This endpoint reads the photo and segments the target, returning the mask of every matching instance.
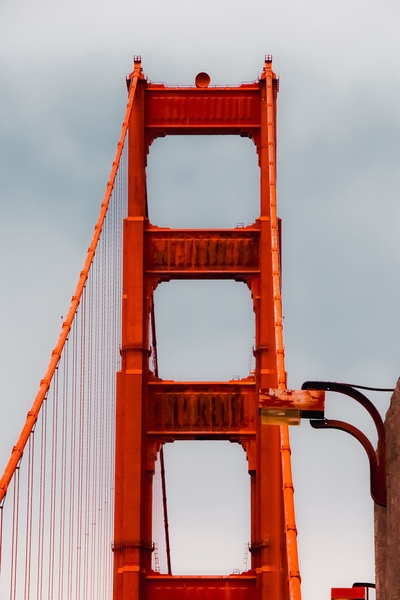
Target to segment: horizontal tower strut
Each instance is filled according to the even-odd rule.
[[[150,226],[145,231],[146,257],[146,273],[155,276],[161,280],[168,279],[192,278],[197,279],[207,278],[244,280],[253,275],[259,274],[260,265],[259,254],[260,229],[256,224],[250,227],[221,230],[205,229],[162,229]]]
[[[261,102],[259,90],[259,82],[252,84],[243,84],[237,87],[185,88],[169,88],[163,85],[150,85],[146,93],[145,110],[145,127],[153,138],[168,135],[219,134],[240,135],[244,137],[255,137],[261,126]]]
[[[255,435],[256,431],[256,420],[258,411],[255,382],[251,377],[248,381],[238,381],[211,383],[202,382],[198,383],[191,382],[181,383],[170,381],[149,381],[149,391],[147,419],[148,425],[148,435],[168,441],[180,439],[225,439],[233,441],[241,441]]]

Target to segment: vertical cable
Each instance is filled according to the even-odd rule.
[[[76,550],[75,591],[75,600],[81,599],[81,583],[82,561],[82,504],[84,476],[84,450],[85,442],[84,438],[85,412],[85,376],[86,372],[85,365],[86,329],[86,286],[85,288],[81,303],[81,317],[80,340],[79,393],[78,432],[77,482],[77,505]]]
[[[122,220],[126,215],[127,194],[125,137],[132,98],[132,91],[112,172],[85,264],[59,338],[34,403],[0,483],[0,565],[11,569],[10,598],[63,600],[67,598],[104,600],[112,595],[112,559],[111,545],[113,529],[115,426],[115,373],[120,366],[119,344],[121,332],[122,252]],[[3,508],[6,491],[12,478],[14,489],[12,535],[2,542],[9,525],[3,529]],[[15,465],[16,457],[23,454],[25,448],[25,463]],[[17,543],[22,541],[24,531],[24,548],[19,552]],[[8,545],[11,540],[12,551],[8,553]]]
[[[101,305],[102,297],[101,280],[102,258],[104,250],[104,238],[106,234],[107,225],[110,217],[110,212],[108,212],[106,221],[102,232],[102,236],[99,241],[99,246],[95,264],[92,270],[93,300],[94,321],[93,326],[93,345],[95,352],[91,359],[93,363],[93,375],[94,387],[93,400],[94,404],[93,441],[93,459],[96,472],[92,482],[92,506],[93,558],[94,562],[98,565],[99,570],[98,574],[91,578],[91,593],[93,598],[100,597],[99,592],[100,583],[103,577],[102,569],[100,558],[102,539],[102,535],[101,522],[99,512],[100,500],[98,491],[101,484],[102,477],[99,454],[101,450],[101,440],[99,429],[102,418],[100,409],[101,395],[100,366],[102,361],[103,343],[101,336]],[[110,201],[110,207],[111,209],[112,195]]]
[[[116,182],[111,199],[107,225],[104,232],[104,254],[102,260],[102,282],[103,296],[102,319],[103,324],[102,329],[103,342],[102,347],[102,364],[104,365],[103,380],[104,392],[99,397],[99,415],[108,415],[107,407],[110,401],[110,380],[112,376],[110,372],[114,366],[110,360],[112,351],[113,337],[112,324],[110,320],[110,316],[112,309],[112,282],[110,261],[114,253],[113,224],[114,226],[115,203],[118,192],[120,173],[119,168],[116,177]],[[108,560],[109,548],[109,541],[107,537],[106,505],[107,499],[107,486],[100,485],[97,491],[99,499],[98,510],[98,518],[101,543],[98,562],[102,567],[103,576],[99,584],[98,593],[102,597],[106,596],[109,564]],[[99,455],[99,471],[102,475],[102,481],[109,481],[109,472],[106,450],[108,443],[109,427],[106,417],[99,422],[99,438],[100,442]]]
[[[10,595],[10,600],[15,600],[17,592],[17,576],[18,554],[18,536],[19,514],[19,504],[20,482],[20,468],[18,466],[14,474],[14,479],[12,523],[12,537],[11,560]]]
[[[58,441],[58,393],[59,371],[57,367],[53,381],[52,406],[52,427],[50,441],[51,439],[51,469],[50,492],[49,536],[48,545],[49,550],[48,567],[48,599],[53,600],[54,576],[55,567],[54,563],[55,547],[55,530],[56,510],[57,488],[57,463]]]
[[[106,283],[107,269],[107,253],[109,241],[109,226],[111,216],[109,212],[107,223],[105,228],[101,254],[99,256],[98,289],[99,290],[98,317],[98,332],[100,343],[98,379],[99,377],[99,414],[104,414],[104,403],[106,396],[106,377],[108,366],[106,360],[108,346],[110,342],[107,338],[107,329],[105,320],[106,316],[105,308],[107,304],[108,296],[108,291]],[[99,537],[99,548],[98,559],[99,563],[103,565],[102,577],[98,581],[98,586],[97,593],[103,594],[104,592],[106,574],[104,566],[105,552],[105,543],[104,530],[100,526]],[[102,427],[99,431],[99,471],[104,479],[104,441]],[[100,485],[97,489],[99,518],[99,524],[101,521],[101,515],[104,499],[104,486]],[[114,200],[115,191],[111,199],[111,207]]]
[[[96,288],[96,275],[99,253],[101,249],[104,227],[100,237],[95,259],[92,265],[90,279],[87,286],[88,296],[88,335],[87,358],[88,371],[87,375],[88,387],[87,404],[88,418],[87,430],[88,434],[87,447],[87,454],[86,507],[87,513],[86,532],[88,537],[87,554],[85,561],[86,566],[89,560],[98,566],[95,558],[96,554],[96,531],[97,527],[95,506],[96,502],[95,486],[98,475],[97,461],[96,434],[97,418],[98,418],[96,402],[97,395],[96,359],[98,352],[98,344],[96,326],[97,299]],[[99,574],[92,571],[85,577],[84,592],[84,599],[93,598],[93,583]],[[109,213],[104,225],[109,218]]]
[[[75,318],[72,330],[71,385],[71,429],[70,442],[69,465],[69,500],[68,521],[69,525],[68,532],[68,567],[67,590],[67,598],[73,598],[73,580],[75,549],[75,504],[76,490],[75,485],[77,433],[77,411],[78,393],[77,395],[78,379],[77,375],[78,367],[78,328],[80,319]]]
[[[45,476],[46,468],[47,432],[47,397],[46,397],[41,410],[41,435],[40,458],[39,493],[39,506],[38,529],[38,543],[37,566],[37,587],[36,600],[42,600],[43,580],[43,571],[44,563],[43,559],[44,553],[45,510],[46,478]]]
[[[152,498],[152,538],[155,547],[159,539],[158,522],[158,511],[157,511],[159,500],[158,495],[158,474],[159,470],[158,465],[158,460],[155,463],[155,469],[153,477]],[[152,566],[155,571],[157,571],[157,567],[155,557],[155,552],[153,552],[152,559]]]
[[[161,445],[160,454],[161,477],[162,487],[162,492],[163,508],[164,520],[165,534],[166,546],[167,562],[168,574],[171,575],[172,574],[170,548],[169,529],[168,518],[166,489],[165,474],[164,455],[163,448]]]
[[[64,593],[65,555],[65,518],[67,494],[67,486],[66,482],[67,472],[67,446],[68,424],[68,398],[69,366],[69,340],[67,340],[63,354],[63,369],[62,392],[62,415],[61,438],[61,463],[60,486],[60,508],[59,537],[60,541],[59,545],[58,566],[58,591],[57,596],[58,600],[62,600]]]
[[[83,598],[87,600],[88,594],[89,560],[91,537],[91,520],[90,516],[91,502],[92,462],[96,460],[96,453],[92,451],[92,418],[93,413],[92,364],[92,330],[93,298],[92,281],[93,265],[86,287],[86,304],[85,308],[86,320],[86,337],[87,341],[85,345],[84,364],[86,364],[86,395],[84,403],[86,416],[85,431],[85,449],[84,453],[85,459],[84,505],[83,524],[82,530],[83,534],[82,544],[83,548],[82,558],[83,574]],[[95,464],[92,469],[95,470]]]
[[[28,458],[27,456],[28,468],[27,495],[26,518],[25,545],[25,563],[24,586],[24,600],[29,600],[30,596],[31,582],[31,565],[32,543],[32,528],[33,524],[32,519],[33,506],[34,476],[34,431],[32,431],[28,443]]]
[[[10,599],[63,600],[68,597],[77,600],[105,600],[112,595],[112,570],[113,556],[111,550],[113,527],[115,428],[115,373],[120,367],[122,268],[122,220],[126,215],[127,194],[126,171],[127,152],[123,148],[127,124],[126,120],[107,191],[88,256],[59,339],[34,404],[0,484],[0,566],[10,568]],[[14,489],[12,535],[3,542],[8,526],[3,528],[3,507],[6,490],[12,478]],[[13,467],[17,453],[20,457],[25,449],[25,462]],[[11,559],[4,563],[6,546]],[[17,548],[24,535],[22,554]]]
[[[106,358],[107,362],[106,381],[106,402],[104,409],[109,415],[109,422],[103,432],[103,436],[106,441],[103,448],[103,471],[108,474],[108,480],[113,472],[110,463],[110,459],[113,460],[108,454],[110,446],[109,437],[115,432],[111,429],[112,413],[109,408],[113,405],[113,396],[115,393],[116,378],[115,349],[117,342],[113,325],[113,313],[119,310],[114,300],[115,296],[114,285],[115,287],[115,279],[113,271],[113,265],[116,248],[116,207],[119,201],[120,195],[121,170],[119,168],[118,177],[118,184],[113,197],[112,211],[110,216],[108,242],[107,246],[108,250],[107,255],[107,274],[106,285],[108,294],[106,320],[109,337]],[[112,569],[110,546],[110,541],[105,539],[105,543],[103,546],[103,562],[107,575],[104,579],[103,586],[103,594],[106,595],[109,586],[110,576]],[[104,531],[107,532],[108,516],[106,509],[108,505],[109,485],[103,488],[102,492],[103,502],[102,501],[103,513]]]
[[[7,488],[23,453],[30,434],[35,424],[43,403],[47,395],[54,374],[70,331],[83,294],[84,289],[96,251],[98,242],[107,213],[119,165],[123,151],[134,97],[138,79],[137,73],[133,78],[130,86],[128,100],[120,137],[117,146],[116,155],[112,167],[103,202],[101,206],[99,217],[96,223],[93,235],[79,279],[78,283],[59,337],[51,357],[45,376],[41,381],[39,389],[31,409],[28,414],[25,424],[18,440],[13,449],[10,459],[0,480],[0,503],[7,492]]]

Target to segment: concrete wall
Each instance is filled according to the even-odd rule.
[[[390,406],[386,416],[385,425],[386,435],[387,495],[387,507],[380,507],[375,504],[375,550],[376,570],[377,600],[400,600],[400,378],[391,399]]]

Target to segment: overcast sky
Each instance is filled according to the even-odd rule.
[[[86,0],[63,2],[17,0],[0,6],[0,272],[2,292],[0,296],[0,459],[5,463],[38,387],[78,277],[108,179],[126,103],[125,75],[132,70],[133,54],[142,54],[144,71],[151,80],[174,84],[192,84],[198,71],[208,71],[212,84],[233,84],[256,79],[263,68],[264,54],[273,54],[273,66],[281,80],[278,109],[278,202],[283,224],[283,277],[286,360],[290,387],[297,388],[307,379],[324,379],[387,387],[394,386],[399,375],[400,209],[400,137],[399,4],[393,0],[289,0],[236,2],[221,0],[114,2]],[[373,525],[366,456],[355,440],[340,432],[313,431],[307,423],[291,432],[303,593],[306,600],[328,599],[331,586],[350,586],[356,580],[373,581]],[[159,225],[235,226],[237,222],[251,223],[258,211],[258,178],[255,148],[249,140],[230,138],[169,139],[155,141],[148,162],[150,218]],[[203,287],[206,295],[197,286],[161,285],[156,294],[160,350],[160,370],[162,377],[213,379],[247,375],[253,323],[248,289],[238,284],[227,282]],[[191,469],[178,463],[184,456],[177,445],[166,453],[172,515],[179,514],[178,469],[185,469],[189,490]],[[361,412],[334,397],[328,399],[328,415],[350,420],[372,436],[373,428]],[[203,309],[209,329],[188,330]],[[192,563],[202,564],[201,543],[192,546]],[[388,393],[373,397],[383,414],[389,402]],[[184,570],[185,548],[175,552],[178,569]],[[222,465],[237,465],[237,456],[222,456]],[[201,456],[195,448],[192,464]],[[213,546],[207,540],[205,554]]]

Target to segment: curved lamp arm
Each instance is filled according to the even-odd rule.
[[[307,381],[302,385],[302,389],[314,389],[329,391],[335,391],[351,397],[362,405],[368,412],[371,416],[375,424],[378,435],[378,444],[376,452],[367,437],[358,429],[350,424],[341,421],[325,419],[317,420],[310,420],[311,427],[318,429],[325,429],[330,428],[345,431],[357,439],[362,445],[366,451],[369,459],[370,467],[370,482],[371,496],[376,503],[382,506],[386,506],[386,448],[384,423],[377,409],[365,395],[352,387],[341,383],[314,381]]]
[[[373,446],[366,436],[357,428],[345,422],[337,420],[323,419],[325,420],[310,420],[310,425],[316,429],[335,429],[347,432],[358,440],[362,445],[366,451],[369,459],[370,471],[370,491],[372,499],[381,506],[386,506],[386,491],[385,480],[382,481],[383,470],[379,468],[376,455]]]

